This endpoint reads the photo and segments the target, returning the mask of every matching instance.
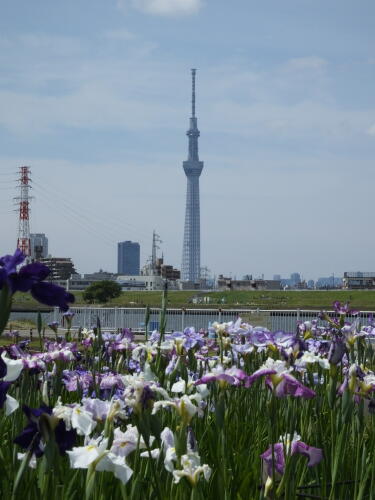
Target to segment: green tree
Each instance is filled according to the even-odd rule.
[[[94,282],[84,291],[83,296],[85,302],[92,303],[97,302],[101,303],[105,303],[109,300],[120,296],[121,292],[121,286],[117,283],[113,281],[107,280],[102,281]]]

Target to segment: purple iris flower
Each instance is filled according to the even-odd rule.
[[[23,262],[25,257],[21,251],[17,248],[13,256],[9,255],[6,255],[0,258],[0,289],[6,283],[10,274],[16,273],[17,266]]]
[[[130,342],[132,342],[134,339],[134,333],[130,330],[132,329],[127,328],[123,328],[121,334],[121,340],[127,340]]]
[[[71,371],[65,370],[63,372],[63,382],[67,391],[72,392],[81,389],[85,395],[93,383],[93,376],[90,372],[82,370]]]
[[[247,379],[247,375],[244,371],[237,368],[233,367],[229,369],[225,370],[219,365],[214,371],[202,376],[202,377],[195,382],[195,385],[205,384],[218,381],[223,381],[231,385],[237,386],[241,385]]]
[[[316,393],[311,389],[305,386],[295,378],[291,374],[284,374],[280,383],[276,385],[275,391],[275,395],[280,398],[289,395],[296,397],[301,397],[306,399],[310,399],[315,397]]]
[[[295,434],[291,443],[289,436],[284,437],[283,442],[281,442],[274,444],[272,453],[272,446],[269,447],[264,453],[260,455],[267,469],[267,473],[269,477],[272,477],[273,466],[276,472],[282,475],[285,469],[285,462],[284,449],[291,455],[300,454],[308,458],[307,466],[310,467],[314,466],[320,463],[323,458],[323,454],[322,449],[310,446],[300,440],[300,436]]]
[[[60,323],[56,321],[52,321],[54,322],[48,323],[48,325],[55,333],[57,333],[59,324]]]
[[[268,358],[265,365],[259,369],[250,376],[247,377],[245,381],[245,387],[250,387],[259,378],[264,376],[266,377],[265,381],[267,386],[274,391],[275,395],[280,398],[289,395],[296,397],[302,397],[308,399],[312,398],[317,394],[313,390],[303,385],[303,384],[290,374],[288,369],[283,361],[275,361],[270,358]]]
[[[296,336],[294,333],[290,333],[282,331],[278,331],[273,334],[273,340],[275,345],[282,348],[288,348],[293,346],[296,341]]]
[[[75,297],[63,288],[53,284],[42,281],[50,274],[50,269],[42,263],[36,262],[23,266],[17,273],[17,266],[23,262],[25,257],[18,248],[12,257],[10,254],[0,258],[0,289],[7,285],[12,295],[18,291],[25,292],[30,291],[33,297],[38,301],[49,306],[59,306],[61,310],[67,311],[68,307],[68,302],[74,302]]]
[[[274,338],[272,332],[269,331],[265,329],[258,327],[256,327],[250,336],[251,340],[251,341],[255,346],[259,348],[263,348],[267,346],[274,343]]]
[[[34,409],[24,405],[23,410],[28,419],[28,423],[21,433],[14,439],[14,443],[19,445],[24,449],[28,449],[38,457],[42,456],[44,448],[42,441],[43,435],[40,425],[40,417],[44,414],[48,416],[52,416],[52,408],[51,408],[43,404],[38,408]],[[60,454],[64,454],[66,450],[70,449],[74,446],[76,439],[76,432],[73,428],[67,432],[64,420],[60,420],[54,429],[55,439],[59,449]]]
[[[334,311],[341,315],[358,315],[359,311],[358,310],[350,309],[349,307],[349,303],[342,304],[340,301],[335,301],[333,304]]]

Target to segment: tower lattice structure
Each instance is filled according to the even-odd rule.
[[[188,152],[188,160],[183,162],[183,166],[187,179],[186,204],[184,233],[181,278],[184,281],[191,281],[196,282],[200,277],[200,208],[199,185],[199,180],[203,167],[203,162],[199,160],[198,147],[198,139],[200,135],[197,124],[197,119],[195,115],[195,87],[196,69],[192,69],[192,115],[190,119],[190,126],[187,134],[189,143]]]
[[[31,198],[29,194],[31,178],[31,172],[30,168],[26,166],[19,167],[19,176],[18,180],[19,184],[20,195],[14,199],[19,203],[19,220],[18,233],[17,248],[21,250],[26,257],[30,258],[31,254],[30,233],[30,202]]]

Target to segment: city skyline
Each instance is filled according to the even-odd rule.
[[[190,90],[186,84],[189,68],[199,68],[199,121],[204,134],[200,145],[206,166],[200,182],[201,225],[201,264],[210,268],[213,274],[288,276],[296,270],[307,277],[342,276],[345,271],[373,271],[375,238],[372,229],[372,187],[374,180],[375,135],[374,56],[374,2],[363,0],[360,8],[349,1],[296,1],[259,3],[239,0],[235,6],[223,0],[152,1],[122,0],[52,3],[42,0],[36,4],[24,1],[3,4],[1,17],[0,132],[0,180],[1,254],[14,252],[17,240],[18,215],[13,212],[12,197],[19,195],[14,182],[20,165],[30,165],[32,174],[30,232],[48,234],[51,255],[71,256],[81,273],[101,268],[116,270],[116,243],[122,239],[141,242],[141,262],[149,256],[150,236],[154,227],[161,234],[166,260],[180,267],[186,180],[179,163],[186,150],[185,121],[189,108]]]

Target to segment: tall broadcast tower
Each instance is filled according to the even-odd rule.
[[[200,135],[197,125],[197,119],[195,115],[195,83],[196,69],[192,69],[192,115],[190,119],[190,127],[187,133],[189,139],[188,160],[183,162],[183,166],[187,179],[185,222],[183,247],[181,280],[197,282],[200,277],[200,212],[199,189],[199,178],[203,168],[203,162],[199,161],[198,148],[198,139]]]

